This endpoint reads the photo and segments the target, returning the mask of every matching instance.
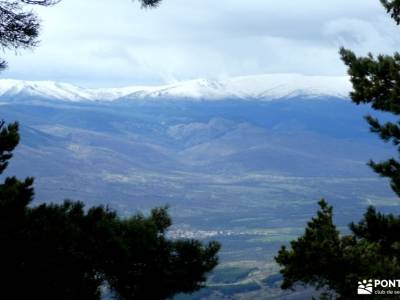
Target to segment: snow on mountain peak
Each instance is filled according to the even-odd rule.
[[[216,100],[231,99],[254,100],[270,100],[300,96],[311,98],[321,96],[327,96],[347,99],[351,86],[348,76],[309,76],[294,74],[267,74],[262,75],[235,77],[222,80],[214,80],[200,79],[185,81],[167,85],[157,86],[133,86],[121,88],[103,88],[95,89],[79,87],[71,84],[48,81],[22,81],[6,79],[0,80],[0,99],[5,100],[22,98],[35,100],[39,99],[73,101],[97,101],[132,100],[144,99],[149,100],[165,99],[174,100]]]

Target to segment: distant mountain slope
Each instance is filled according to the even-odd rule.
[[[222,244],[221,257],[222,279],[212,281],[212,288],[201,291],[189,299],[307,299],[308,290],[283,295],[279,288],[280,277],[276,278],[277,268],[271,263],[281,245],[301,234],[305,224],[315,213],[317,200],[323,197],[336,207],[335,221],[341,228],[353,220],[359,219],[366,205],[376,205],[380,211],[400,212],[400,206],[385,180],[380,178],[369,169],[366,163],[371,158],[377,161],[396,155],[391,146],[383,143],[369,131],[363,117],[368,112],[381,119],[389,119],[388,115],[370,110],[366,105],[357,106],[348,101],[344,101],[346,82],[343,78],[328,78],[312,81],[310,77],[284,76],[293,80],[282,83],[279,77],[262,76],[231,79],[212,84],[208,81],[194,81],[153,89],[153,98],[144,98],[140,101],[141,90],[134,87],[125,89],[89,90],[65,84],[3,81],[0,111],[1,118],[7,121],[19,120],[21,127],[21,142],[9,167],[3,176],[35,177],[35,204],[45,201],[60,201],[65,198],[81,200],[90,205],[104,204],[116,209],[125,216],[139,211],[146,212],[153,207],[169,204],[175,225],[169,233],[171,237],[218,239]],[[203,101],[191,101],[214,91],[229,99],[208,98]],[[237,278],[238,270],[243,277],[228,284],[230,278]],[[259,101],[276,99],[280,101]]]
[[[135,86],[120,88],[106,88],[92,89],[79,87],[71,84],[48,81],[21,81],[5,79],[0,81],[0,100],[4,101],[17,100],[57,100],[78,102],[86,101],[141,100],[139,99],[154,100],[160,99],[167,100],[223,100],[227,99],[258,100],[266,101],[287,98],[301,97],[306,98],[325,97],[346,98],[350,89],[349,77],[309,76],[294,74],[266,74],[231,78],[223,80],[209,80],[201,79],[186,81],[160,86]]]

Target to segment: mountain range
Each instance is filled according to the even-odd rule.
[[[136,100],[144,99],[149,100],[171,99],[176,100],[223,100],[227,99],[258,100],[265,101],[302,96],[311,98],[327,96],[339,98],[346,98],[351,88],[348,76],[335,77],[323,76],[309,76],[294,74],[266,74],[251,76],[237,77],[221,80],[213,80],[199,79],[158,86],[134,86],[118,88],[83,88],[71,84],[48,81],[22,81],[6,79],[0,80],[0,99],[15,99],[38,98],[52,100],[58,100],[78,102],[87,101],[103,101]]]

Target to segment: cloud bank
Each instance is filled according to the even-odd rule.
[[[127,0],[65,0],[55,7],[36,9],[43,21],[40,47],[32,51],[22,51],[16,55],[10,51],[5,53],[10,67],[1,77],[32,80],[55,80],[90,86],[118,86],[138,84],[157,84],[196,78],[222,78],[234,76],[270,73],[299,73],[309,75],[344,75],[346,71],[338,56],[338,47],[343,46],[354,49],[358,53],[391,53],[400,49],[400,29],[390,20],[377,0],[342,0],[328,1],[306,0],[283,0],[279,1],[265,0],[190,0],[165,0],[158,9],[140,9],[138,2]]]

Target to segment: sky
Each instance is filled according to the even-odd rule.
[[[338,56],[338,47],[343,46],[352,49],[360,56],[369,52],[391,54],[400,48],[400,29],[386,14],[378,0],[217,0],[164,0],[157,9],[141,9],[138,1],[126,0],[64,0],[54,7],[34,8],[42,20],[40,46],[32,50],[7,51],[3,54],[9,64],[9,69],[0,75],[4,78],[31,80],[50,80],[67,82],[88,87],[115,87],[131,85],[155,85],[199,78],[222,79],[229,77],[273,73],[296,73],[308,75],[346,75],[346,69]]]

